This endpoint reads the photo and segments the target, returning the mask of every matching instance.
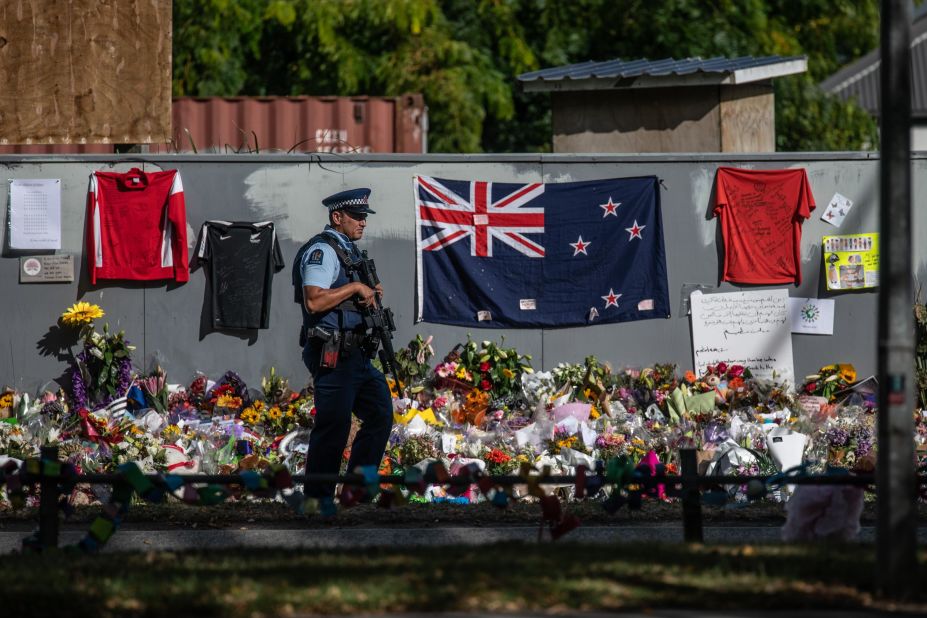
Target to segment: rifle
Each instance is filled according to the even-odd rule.
[[[400,383],[395,354],[392,343],[392,334],[396,329],[391,309],[385,307],[377,300],[369,306],[359,306],[360,312],[364,319],[365,326],[372,331],[372,336],[364,345],[364,350],[369,358],[373,358],[379,348],[379,359],[385,373],[391,374],[395,381],[397,392],[400,392]],[[374,260],[367,257],[367,250],[362,250],[360,259],[354,261],[352,268],[360,282],[375,290],[380,281],[377,274]]]

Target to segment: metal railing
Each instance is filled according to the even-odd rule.
[[[873,474],[838,474],[712,475],[699,475],[695,449],[680,449],[681,474],[675,475],[661,473],[651,474],[637,466],[633,474],[611,479],[602,467],[588,476],[584,467],[580,474],[570,475],[535,474],[529,475],[500,475],[494,476],[470,473],[462,475],[437,474],[430,471],[413,479],[404,475],[379,475],[373,483],[377,485],[411,486],[416,485],[469,486],[482,482],[493,487],[511,487],[517,485],[574,485],[593,495],[606,485],[630,491],[638,496],[652,492],[659,484],[668,488],[667,495],[680,498],[685,542],[702,542],[704,538],[702,513],[703,489],[707,487],[761,483],[764,495],[768,485],[837,485],[872,486],[876,480]],[[48,473],[49,466],[41,465],[37,472],[21,471],[19,479],[22,485],[38,485],[40,491],[38,515],[37,550],[57,548],[59,537],[59,502],[61,498],[61,473]],[[294,483],[310,484],[333,483],[362,487],[371,484],[371,479],[361,474],[312,474],[287,476]],[[242,474],[192,474],[172,477],[183,484],[205,484],[246,486],[250,478]],[[105,484],[113,487],[126,482],[124,474],[90,473],[68,477],[69,484]],[[167,485],[161,474],[146,474],[144,478],[165,495],[176,488]],[[41,462],[58,462],[58,447],[42,447]],[[927,484],[927,476],[917,476],[918,485]],[[54,470],[61,466],[50,466]]]

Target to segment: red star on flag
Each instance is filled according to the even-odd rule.
[[[603,219],[609,215],[617,216],[617,207],[621,205],[621,202],[615,203],[612,200],[610,196],[607,203],[598,206],[604,210]]]
[[[611,306],[618,307],[618,300],[623,294],[615,294],[613,290],[610,287],[609,294],[605,296],[601,296],[602,299],[606,301],[605,309]]]
[[[635,219],[632,227],[624,229],[630,233],[629,241],[635,238],[642,239],[641,232],[647,225],[639,226]]]
[[[567,243],[574,248],[574,257],[580,253],[588,255],[586,250],[592,243],[584,241],[580,235],[576,243]]]

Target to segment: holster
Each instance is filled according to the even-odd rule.
[[[340,331],[334,331],[327,340],[323,339],[321,350],[320,365],[322,367],[332,369],[336,367],[341,353],[342,340]]]

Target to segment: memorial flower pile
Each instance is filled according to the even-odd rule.
[[[770,435],[797,434],[803,446],[797,456],[814,470],[828,466],[859,470],[871,470],[876,452],[874,425],[876,412],[845,392],[858,378],[850,364],[826,365],[795,391],[781,381],[753,376],[749,367],[723,362],[708,367],[701,374],[669,364],[616,369],[590,355],[579,363],[559,363],[549,371],[533,371],[530,357],[500,342],[466,340],[435,363],[431,338],[418,337],[399,350],[400,385],[394,392],[394,426],[382,469],[397,472],[441,460],[449,470],[473,463],[491,474],[515,474],[522,464],[570,475],[580,464],[591,469],[620,457],[678,470],[678,448],[697,448],[702,463],[723,474],[767,469],[785,457]],[[280,461],[294,473],[302,472],[315,410],[311,390],[296,391],[273,367],[260,381],[260,389],[250,389],[233,369],[218,377],[196,374],[183,385],[171,385],[164,367],[141,373],[132,367],[132,349],[121,332],[113,335],[105,325],[99,332],[93,323],[105,314],[98,306],[80,302],[60,316],[64,327],[75,331],[77,352],[70,364],[71,382],[60,392],[23,393],[11,388],[0,391],[0,457],[20,459],[36,456],[44,444],[57,444],[63,457],[87,471],[112,471],[121,463],[136,460],[145,471],[182,473],[186,470],[214,473],[255,469]],[[927,413],[918,410],[914,418],[919,456],[927,463]],[[469,501],[489,499],[474,488],[462,495]],[[811,396],[826,403],[810,408],[800,397]]]

